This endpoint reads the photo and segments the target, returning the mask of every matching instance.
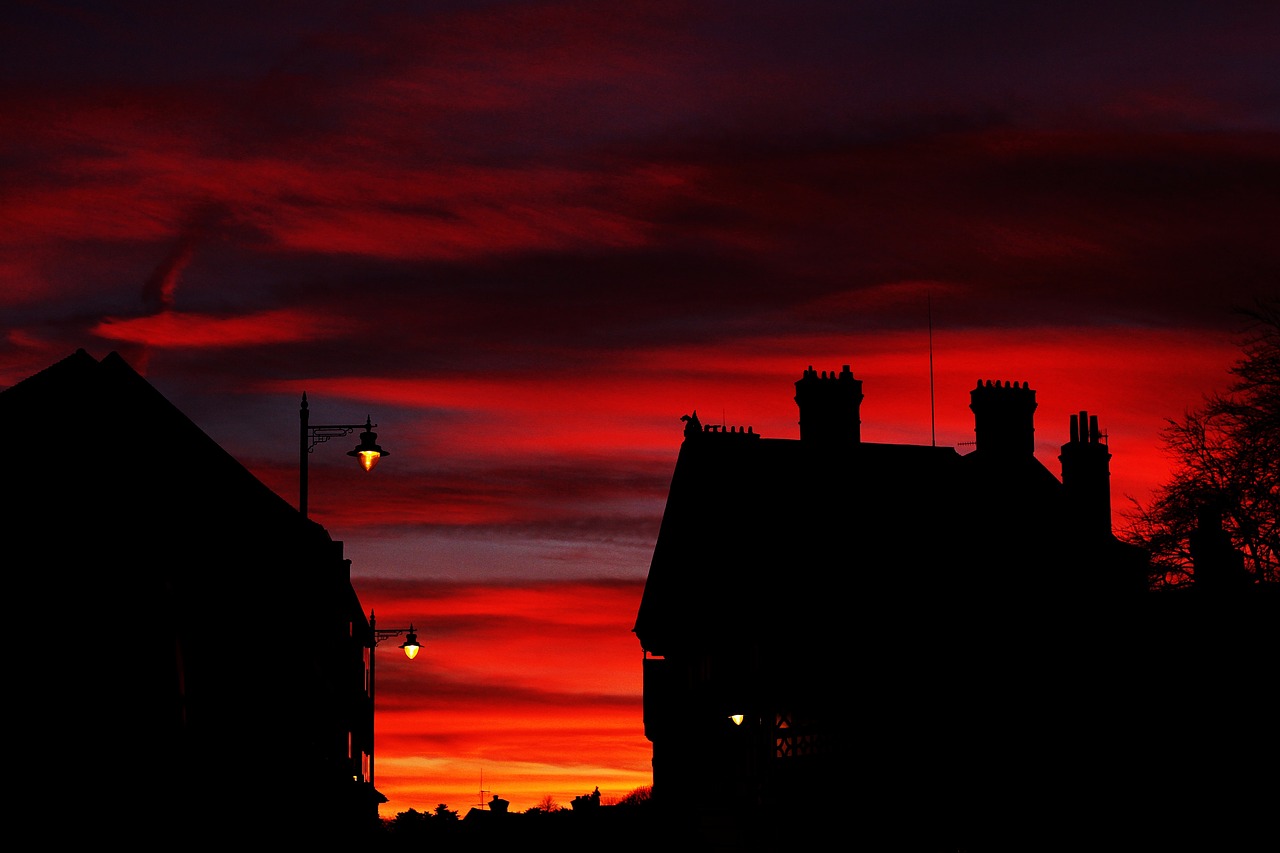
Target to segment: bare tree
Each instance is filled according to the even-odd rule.
[[[618,801],[617,805],[634,806],[643,806],[649,804],[652,799],[652,786],[642,786],[634,789]]]
[[[1243,355],[1229,371],[1235,379],[1225,394],[1207,395],[1201,408],[1187,411],[1181,420],[1169,419],[1161,435],[1166,450],[1178,465],[1171,480],[1158,489],[1148,507],[1130,498],[1134,508],[1127,516],[1126,538],[1151,550],[1155,572],[1150,582],[1156,587],[1181,585],[1195,581],[1190,549],[1193,532],[1206,511],[1220,517],[1233,546],[1243,554],[1245,567],[1254,583],[1280,583],[1280,382],[1280,297],[1266,297],[1237,312],[1246,319],[1239,341]]]

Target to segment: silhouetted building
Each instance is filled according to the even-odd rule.
[[[99,361],[80,351],[0,393],[0,434],[15,456],[6,467],[4,535],[10,559],[10,624],[15,625],[9,717],[21,759],[13,776],[23,807],[10,809],[9,829],[48,844],[63,833],[146,846],[323,839],[331,843],[360,834],[376,821],[378,796],[365,776],[374,717],[365,684],[369,630],[340,543],[264,485],[190,421],[114,352]]]
[[[1023,383],[981,381],[969,392],[977,439],[973,449],[862,441],[862,384],[846,366],[838,373],[807,369],[795,384],[800,439],[767,439],[748,427],[703,426],[693,412],[686,425],[634,630],[644,651],[644,730],[653,747],[653,802],[709,840],[794,839],[806,831],[869,835],[897,849],[985,849],[983,843],[1091,832],[1104,817],[1142,815],[1127,827],[1155,824],[1162,818],[1150,734],[1172,732],[1144,715],[1181,713],[1147,700],[1180,680],[1173,667],[1148,667],[1150,658],[1178,651],[1148,645],[1177,642],[1146,621],[1148,555],[1111,533],[1110,452],[1093,414],[1071,415],[1060,456],[1061,480],[1034,457],[1036,392]]]

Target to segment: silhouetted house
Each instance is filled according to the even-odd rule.
[[[34,832],[42,845],[63,834],[150,846],[243,841],[334,842],[357,835],[376,819],[379,798],[365,777],[373,711],[365,685],[369,625],[352,585],[342,547],[233,459],[114,352],[99,362],[82,350],[0,393],[0,425],[14,457],[5,467],[5,541],[9,557],[11,682],[8,720],[20,757],[12,778],[21,807],[10,809],[9,831]]]
[[[1126,720],[1094,714],[1102,684],[1123,680],[1136,662],[1123,642],[1136,627],[1124,618],[1144,597],[1148,556],[1111,533],[1110,452],[1094,416],[1082,411],[1064,425],[1060,479],[1035,458],[1035,391],[1020,383],[981,381],[969,392],[977,439],[973,450],[861,440],[862,384],[845,365],[839,373],[807,369],[795,384],[800,439],[766,438],[747,427],[703,426],[693,412],[686,425],[634,630],[644,651],[644,725],[653,747],[653,800],[669,815],[682,815],[704,836],[793,837],[808,827],[872,833],[909,843],[957,843],[997,825],[1052,825],[1073,795],[1100,790],[1089,759]]]

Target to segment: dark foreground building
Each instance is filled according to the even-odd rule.
[[[1274,675],[1273,603],[1160,598],[1146,591],[1147,555],[1112,535],[1108,449],[1094,416],[1082,411],[1063,426],[1060,479],[1034,457],[1035,391],[1020,383],[980,381],[970,393],[977,445],[967,454],[952,448],[861,441],[862,384],[846,366],[838,373],[807,369],[795,384],[800,439],[767,439],[749,428],[704,426],[689,414],[634,631],[644,651],[644,722],[653,750],[653,803],[706,843],[736,849],[838,838],[883,850],[1053,849],[1055,844],[1154,842],[1206,831],[1238,833],[1269,809],[1256,796],[1276,791],[1274,762],[1260,790],[1227,756],[1258,762],[1275,759],[1275,705],[1263,700]]]
[[[365,836],[376,823],[378,795],[366,779],[373,717],[365,682],[369,625],[352,585],[342,545],[255,478],[114,353],[98,361],[82,350],[0,393],[0,436],[14,454],[4,470],[3,534],[9,559],[9,741],[16,771],[11,780],[8,830],[41,847],[76,841],[159,849],[279,842],[277,849],[300,849],[310,839],[329,845]]]

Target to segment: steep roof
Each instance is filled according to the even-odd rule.
[[[50,450],[31,461],[38,470],[118,475],[118,479],[100,481],[110,495],[133,490],[145,484],[158,489],[168,485],[187,493],[183,499],[197,501],[198,508],[218,514],[251,508],[256,518],[267,512],[276,522],[290,518],[291,506],[263,484],[114,352],[97,361],[81,348],[68,357],[0,392],[0,414],[16,442],[22,438],[37,439]],[[215,489],[191,490],[184,487],[195,470],[208,477],[215,471],[218,488],[234,490],[239,498],[235,506],[224,506]],[[81,475],[75,481],[86,485],[91,478]],[[48,474],[38,480],[49,484],[53,478]]]
[[[660,656],[685,645],[726,642],[748,635],[778,643],[839,643],[841,627],[864,611],[954,612],[958,607],[1006,607],[1009,600],[1037,601],[1052,593],[1068,594],[1078,580],[1092,578],[1135,556],[1109,535],[1091,537],[1073,528],[1063,483],[1032,455],[1030,438],[1034,393],[1024,387],[980,385],[974,393],[980,425],[978,449],[963,455],[952,447],[861,442],[857,407],[819,400],[839,420],[835,426],[821,422],[822,408],[807,417],[811,439],[773,439],[738,430],[706,430],[689,415],[634,630],[646,652]],[[811,367],[802,381],[809,400],[822,391],[861,396],[861,383],[851,379],[847,365],[843,373],[817,377]]]

